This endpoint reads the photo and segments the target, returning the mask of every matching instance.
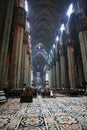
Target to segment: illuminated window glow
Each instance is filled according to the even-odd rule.
[[[40,49],[40,45],[38,48]]]
[[[53,44],[53,48],[55,48],[55,44]]]
[[[72,48],[71,51],[74,52],[74,48]]]
[[[60,28],[61,31],[64,31],[65,29],[64,24],[62,24]]]
[[[52,49],[51,52],[52,54]]]
[[[49,77],[47,72],[46,75],[46,80],[49,80]]]
[[[68,11],[67,12],[68,17],[70,17],[70,16],[73,11],[73,6],[72,3],[69,7]]]
[[[50,55],[49,53],[49,57],[50,59]]]
[[[56,41],[59,41],[59,36],[57,34]]]
[[[28,4],[27,0],[25,0],[25,9],[27,13],[28,11]]]

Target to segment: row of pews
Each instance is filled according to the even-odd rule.
[[[29,90],[15,89],[10,89],[6,90],[0,91],[0,104],[5,103],[6,102],[8,98],[20,98],[20,102],[22,103],[23,102],[33,102],[33,98],[37,97],[37,92],[35,91]],[[80,89],[76,90],[63,90],[59,91],[55,90],[53,91],[54,95],[54,97],[58,97],[56,96],[60,94],[63,95],[70,96],[74,96],[83,95],[81,96],[86,95],[87,95],[87,91],[84,91],[84,89]],[[46,97],[48,97],[49,99],[50,95],[50,91],[49,90],[39,93],[43,98]]]
[[[7,89],[6,91],[6,88],[3,92],[5,96],[7,99],[10,98],[20,98],[20,102],[32,102],[33,100],[33,98],[37,97],[37,93],[34,91],[29,90],[17,89]]]

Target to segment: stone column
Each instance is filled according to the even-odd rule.
[[[60,88],[61,84],[60,86],[60,64],[58,58],[56,61],[56,80],[57,88]]]
[[[27,85],[27,81],[26,74],[27,76],[26,65],[27,61],[26,63],[27,59],[27,46],[25,44],[24,55],[25,59],[24,60],[24,80],[23,80],[25,85],[26,83]]]
[[[29,72],[29,67],[28,69],[29,65],[29,55],[26,51],[26,59],[25,66],[26,72],[25,70],[26,74],[25,72],[26,82],[26,86],[29,87],[28,85],[29,79],[29,74],[28,76]]]
[[[23,41],[23,43],[22,56],[22,64],[21,71],[22,75],[21,82],[23,88],[23,84],[27,83],[25,81],[25,65],[26,53],[26,45]]]
[[[28,85],[30,88],[32,83],[31,82],[32,78],[31,80],[32,67],[32,56],[31,43],[30,36],[28,36],[29,40],[28,39],[29,42],[28,47],[28,51],[27,52],[29,56],[28,59]]]
[[[52,77],[53,85],[52,83],[53,86],[51,87],[55,88],[55,66],[53,62],[52,65],[53,63],[52,68]]]
[[[82,83],[84,80],[84,76],[83,67],[81,59],[81,57],[77,57],[77,62],[78,68],[78,72],[79,84],[82,85]]]
[[[56,81],[56,61],[54,59],[54,66],[53,64],[54,68],[54,80],[53,78],[54,82],[54,88],[58,87],[57,86]]]
[[[26,65],[27,71],[26,73],[27,77],[26,75],[27,81],[27,86],[30,87],[31,87],[31,62],[30,53],[29,46],[27,46],[27,61]]]
[[[60,88],[61,84],[60,86],[60,66],[59,55],[58,48],[58,44],[56,44],[55,53],[56,51],[56,58],[55,56],[56,62],[56,73],[55,71],[56,75],[56,84],[57,88]]]
[[[13,45],[12,50],[11,65],[11,70],[10,77],[11,75],[10,80],[10,86],[14,88],[18,88],[20,87],[20,83],[21,69],[21,65],[22,53],[23,37],[24,30],[25,26],[26,18],[26,13],[24,7],[24,2],[23,0],[19,0],[18,7],[17,5],[16,12],[15,22],[14,33]]]
[[[87,14],[85,14],[85,13],[82,5],[83,3],[85,8],[86,7],[85,0],[84,2],[82,1],[81,0],[82,4],[80,2],[77,2],[76,4],[77,6],[76,7],[77,21],[77,30],[79,37],[80,46],[82,59],[83,67],[84,74],[85,82],[87,82]],[[86,87],[87,89],[87,86]]]
[[[86,18],[82,15],[84,14],[80,13],[77,15],[77,21],[78,19],[77,23],[78,21],[77,25],[78,23],[77,29],[79,34],[79,38],[81,51],[82,60],[83,64],[83,68],[84,72],[85,82],[87,82],[87,31],[86,33],[87,27],[87,23]]]
[[[67,47],[67,52],[68,60],[68,64],[69,78],[70,84],[70,88],[75,88],[76,86],[76,81],[75,76],[76,78],[75,74],[75,70],[74,57],[74,49],[72,45],[73,40],[72,39],[71,35],[67,34],[66,36],[65,43]]]
[[[49,80],[49,87],[51,87],[51,70],[50,63],[48,64],[48,68],[49,74],[48,72]]]
[[[0,89],[2,89],[5,85],[6,80],[5,82],[6,79],[5,78],[6,73],[5,75],[6,69],[6,62],[8,47],[9,43],[9,39],[11,26],[13,12],[14,0],[12,1],[13,0],[9,0],[7,3],[6,9],[7,7],[6,13],[7,14],[2,17],[5,17],[5,22],[4,22],[2,34],[4,34],[2,36],[2,40],[0,42],[1,46],[0,47]],[[6,4],[5,2],[4,4]]]
[[[53,83],[53,87],[56,88],[56,64],[55,53],[55,49],[53,50],[52,59],[52,71]]]
[[[31,69],[31,64],[29,60],[27,61],[29,61],[28,74],[28,86],[31,87],[31,71],[32,67]]]
[[[23,41],[22,54],[22,84],[26,84],[27,86],[27,79],[26,78],[28,71],[25,70],[28,68],[26,68],[28,64],[29,63],[27,63],[29,55],[27,53],[28,39],[28,32],[26,31],[24,32]]]
[[[21,71],[20,84],[21,88],[23,88],[24,78],[24,62],[25,58],[24,53],[24,47],[25,45],[23,43],[22,50],[22,54],[21,67]]]
[[[53,69],[52,60],[50,63],[50,72],[51,70],[50,80],[51,86],[50,86],[52,89],[53,85]]]
[[[66,74],[65,68],[66,70],[65,66],[66,68],[65,61],[64,50],[63,45],[60,45],[59,50],[60,58],[60,62],[61,76],[61,87],[64,86],[62,87],[66,87],[66,77],[65,79],[66,75],[65,72]]]

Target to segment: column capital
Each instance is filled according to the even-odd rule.
[[[71,45],[73,41],[72,35],[68,34],[67,34],[65,38],[65,45],[67,46],[71,46]]]
[[[52,60],[50,63],[50,68],[52,68],[53,64],[52,65]]]
[[[26,18],[26,12],[24,8],[22,7],[16,7],[16,11],[15,20],[15,24],[20,26],[24,28],[25,28]]]
[[[56,54],[55,59],[55,61],[59,61],[59,54]]]
[[[55,58],[53,58],[52,63],[52,65],[55,65]]]
[[[49,63],[48,65],[48,70],[52,69],[51,68],[51,65]]]
[[[79,13],[77,16],[77,32],[79,32],[87,30],[87,17],[84,16],[83,13]]]
[[[64,49],[63,45],[59,45],[59,53],[60,55],[64,55]]]

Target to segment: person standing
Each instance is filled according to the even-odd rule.
[[[54,97],[52,88],[50,91],[50,97],[54,98],[52,97]]]

